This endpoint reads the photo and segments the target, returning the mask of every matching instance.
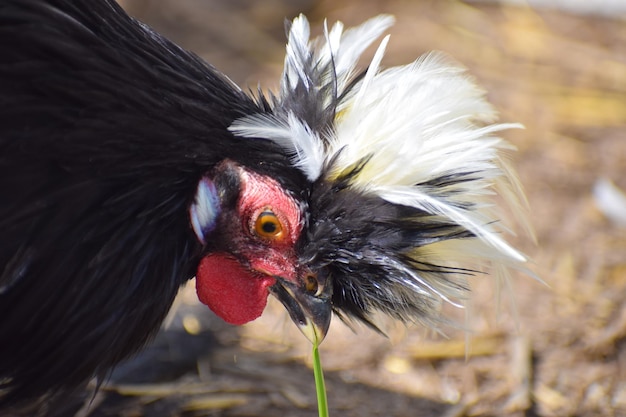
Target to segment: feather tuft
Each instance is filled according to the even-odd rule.
[[[297,118],[292,112],[283,116],[264,114],[258,114],[239,119],[230,126],[229,130],[237,136],[251,138],[270,138],[287,151],[293,164],[305,174],[309,180],[313,181],[320,176],[324,163],[324,152],[323,143],[304,121]]]
[[[493,270],[500,279],[506,279],[509,269],[518,269],[530,274],[524,266],[527,257],[507,243],[505,236],[513,230],[501,219],[506,217],[494,201],[494,195],[499,195],[522,226],[530,232],[526,218],[527,204],[519,182],[506,157],[513,147],[497,135],[502,131],[523,126],[513,123],[496,123],[497,114],[485,98],[485,94],[459,65],[442,53],[426,54],[411,64],[385,69],[380,66],[390,37],[384,36],[366,72],[357,73],[355,69],[362,52],[393,23],[393,17],[382,15],[346,31],[340,21],[330,28],[325,24],[323,37],[311,41],[308,21],[301,15],[291,23],[280,93],[270,98],[267,113],[240,118],[229,129],[237,136],[269,139],[281,146],[311,183],[309,225],[301,256],[321,268],[328,268],[334,280],[333,302],[339,316],[356,318],[374,326],[372,314],[377,310],[404,321],[419,321],[434,327],[442,320],[438,313],[440,304],[464,305],[468,291],[467,276]]]
[[[325,149],[328,144],[328,138],[334,127],[338,98],[343,94],[353,79],[355,67],[363,51],[393,23],[393,17],[384,14],[369,20],[358,27],[343,32],[343,24],[337,22],[329,31],[326,25],[324,37],[311,40],[309,22],[302,14],[287,25],[288,33],[285,62],[278,96],[271,96],[271,100],[262,99],[270,104],[271,115],[253,115],[237,121],[230,128],[233,133],[246,137],[260,137],[272,140],[285,149],[292,157],[292,162],[312,181],[318,179],[321,174],[327,154]],[[382,58],[383,46],[378,54]]]

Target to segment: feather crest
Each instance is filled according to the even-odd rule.
[[[484,98],[484,93],[457,67],[451,66],[442,54],[429,54],[412,64],[379,72],[370,79],[369,73],[360,84],[355,85],[356,98],[349,98],[340,104],[341,117],[337,120],[334,137],[329,153],[337,156],[328,176],[332,179],[362,160],[367,159],[359,175],[354,177],[352,184],[376,194],[390,202],[416,208],[452,221],[468,230],[499,252],[518,262],[524,262],[526,258],[506,243],[499,233],[502,228],[493,212],[490,194],[497,191],[519,215],[525,202],[518,199],[519,185],[515,176],[501,158],[501,152],[510,149],[510,145],[493,135],[501,130],[521,127],[517,124],[487,124],[495,118],[495,112]],[[457,178],[448,184],[441,179]]]
[[[281,79],[280,94],[270,99],[271,116],[252,116],[237,121],[229,128],[235,134],[250,137],[260,137],[273,140],[293,156],[292,162],[303,171],[311,182],[318,179],[324,167],[327,154],[324,149],[327,145],[329,134],[333,129],[338,98],[353,79],[355,66],[363,51],[393,23],[393,17],[384,14],[369,20],[358,27],[343,32],[343,25],[339,21],[330,30],[326,29],[324,37],[311,40],[309,21],[301,14],[288,26],[289,30],[284,69]],[[379,54],[382,59],[382,50]]]
[[[525,219],[526,202],[518,180],[505,157],[513,147],[498,136],[499,131],[522,126],[510,123],[494,123],[497,115],[481,90],[462,68],[440,53],[430,53],[407,65],[382,70],[381,63],[389,37],[382,40],[367,71],[355,77],[356,64],[362,52],[394,22],[391,16],[380,16],[346,31],[340,22],[325,30],[323,38],[310,40],[309,23],[300,15],[291,25],[280,94],[272,97],[267,114],[251,116],[236,121],[230,128],[235,135],[270,139],[283,148],[311,183],[311,222],[302,257],[329,269],[339,291],[332,296],[338,314],[352,316],[371,324],[373,311],[377,310],[406,321],[420,321],[432,326],[440,322],[438,307],[443,302],[463,306],[468,289],[465,276],[490,269],[502,280],[510,268],[524,270],[525,256],[506,242],[504,234],[510,232],[492,198],[496,194],[501,196],[517,220],[530,230]]]

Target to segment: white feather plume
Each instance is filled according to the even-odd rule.
[[[310,179],[314,180],[320,176],[325,159],[323,143],[316,133],[311,130],[304,122],[295,117],[292,113],[288,113],[284,119],[270,114],[256,114],[237,120],[228,129],[237,136],[255,138],[270,138],[279,145],[291,153],[292,163],[302,171]]]
[[[380,15],[370,19],[356,27],[343,31],[343,23],[337,22],[326,37],[326,41],[318,54],[320,62],[325,63],[334,62],[334,69],[337,79],[337,85],[338,95],[341,95],[354,75],[354,71],[363,52],[393,24],[395,20],[393,16],[389,15]]]
[[[381,15],[367,21],[358,27],[343,31],[343,23],[337,22],[330,31],[326,30],[323,38],[311,40],[309,22],[302,14],[293,20],[288,36],[285,61],[279,96],[273,104],[277,112],[271,116],[251,116],[236,121],[229,129],[235,134],[247,137],[262,137],[272,139],[285,148],[293,157],[294,165],[300,167],[310,181],[314,181],[319,177],[324,166],[325,158],[324,144],[317,132],[303,120],[297,117],[290,111],[288,102],[297,100],[297,94],[303,94],[297,88],[302,87],[311,95],[317,90],[331,86],[334,94],[322,95],[320,108],[332,106],[337,96],[341,94],[353,77],[355,68],[362,52],[392,24],[394,20],[390,15]],[[382,50],[378,55],[382,58]]]
[[[310,34],[310,28],[308,20],[302,15],[294,19],[289,32],[283,75],[281,79],[281,88],[283,96],[288,91],[295,89],[298,82],[302,82],[307,88],[311,88],[311,81],[309,78],[308,68],[307,64],[311,56],[312,52],[309,46]]]
[[[453,64],[442,54],[431,53],[410,65],[392,68],[368,75],[355,87],[356,93],[340,104],[335,127],[335,135],[328,150],[329,157],[335,156],[332,177],[367,159],[359,175],[354,178],[353,185],[378,195],[390,202],[414,207],[451,220],[469,230],[488,245],[514,262],[525,262],[526,257],[506,243],[501,233],[504,229],[493,209],[491,198],[496,191],[506,200],[518,216],[523,217],[524,201],[519,200],[519,183],[500,154],[513,148],[507,143],[494,135],[501,130],[522,127],[517,124],[488,124],[496,118],[496,113],[484,98],[484,93],[464,74],[464,70]],[[467,175],[471,180],[459,182],[452,185],[433,187],[428,184],[440,178]],[[469,246],[476,241],[467,240]]]

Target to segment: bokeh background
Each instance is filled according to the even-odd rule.
[[[503,135],[519,149],[513,157],[528,196],[537,242],[522,233],[515,243],[533,259],[532,269],[546,284],[519,274],[499,295],[487,277],[477,277],[470,310],[448,313],[468,329],[441,328],[442,334],[427,329],[389,324],[387,339],[361,326],[350,329],[336,320],[321,350],[332,416],[626,416],[626,209],[620,189],[626,189],[626,2],[619,0],[489,1],[413,0],[124,0],[120,3],[133,15],[186,48],[196,52],[243,87],[276,89],[284,55],[284,19],[305,12],[318,35],[325,19],[353,25],[381,12],[396,15],[384,66],[407,64],[429,50],[443,50],[464,66],[488,92],[488,97],[500,111],[502,121],[522,122],[527,129],[507,132]],[[271,303],[264,317],[240,329],[223,324],[197,303],[193,287],[182,291],[168,326],[150,349],[118,369],[82,415],[97,416],[317,416],[309,345],[285,316],[281,307]]]

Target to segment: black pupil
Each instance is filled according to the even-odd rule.
[[[277,230],[277,226],[275,222],[270,220],[268,220],[263,222],[262,227],[263,232],[270,234],[275,233]]]

